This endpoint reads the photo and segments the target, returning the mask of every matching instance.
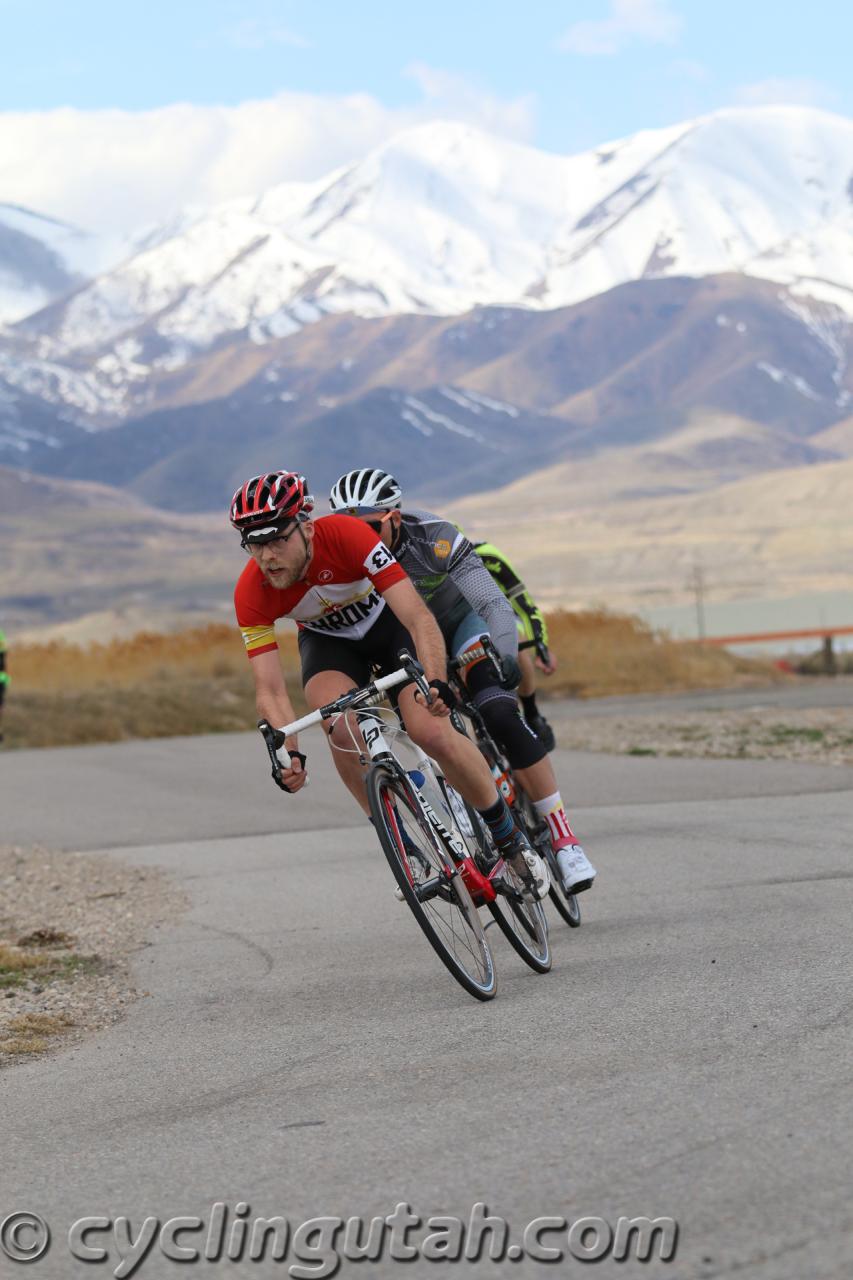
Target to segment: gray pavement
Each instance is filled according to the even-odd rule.
[[[40,842],[53,849],[88,850],[274,833],[286,822],[289,832],[352,826],[353,802],[336,780],[331,783],[326,746],[319,740],[300,743],[310,752],[310,784],[299,802],[280,795],[270,781],[266,751],[258,733],[153,740],[110,745],[9,752],[0,758],[0,781],[4,795],[0,840],[13,843]],[[738,759],[691,760],[612,757],[574,752],[559,752],[564,793],[574,806],[597,807],[614,803],[641,805],[673,800],[770,796],[849,789],[849,771],[813,764],[756,761],[748,767]],[[572,709],[576,704],[561,702],[550,706]]]
[[[147,993],[121,1023],[64,1053],[8,1070],[0,1081],[5,1155],[0,1174],[0,1214],[33,1210],[53,1225],[53,1247],[25,1273],[41,1280],[113,1273],[120,1255],[108,1231],[87,1238],[109,1248],[106,1267],[71,1260],[65,1239],[70,1223],[84,1215],[129,1216],[135,1236],[146,1216],[200,1215],[207,1224],[216,1201],[229,1206],[229,1222],[284,1214],[293,1227],[310,1217],[389,1214],[403,1200],[418,1214],[468,1215],[478,1200],[509,1221],[514,1241],[536,1217],[672,1216],[682,1232],[674,1263],[599,1262],[596,1276],[738,1277],[742,1280],[824,1280],[853,1274],[851,1183],[853,794],[849,771],[782,763],[556,756],[577,825],[601,874],[577,932],[552,919],[553,972],[537,977],[496,937],[500,994],[481,1006],[446,976],[401,903],[371,833],[332,781],[324,751],[314,755],[312,788],[291,801],[264,779],[262,748],[241,736],[7,755],[2,762],[4,837],[73,849],[108,848],[117,859],[165,867],[190,898],[190,910],[136,956],[136,981]],[[558,1272],[532,1260],[468,1263],[472,1275],[572,1274],[584,1266],[569,1255]],[[204,1275],[281,1276],[296,1259],[284,1261],[200,1262]],[[135,1274],[158,1280],[180,1271],[155,1246]],[[387,1259],[343,1271],[371,1277],[400,1274],[401,1264]],[[402,1268],[418,1280],[437,1271],[422,1258]],[[566,1250],[565,1231],[542,1239]],[[316,1256],[303,1274],[321,1274]],[[203,1247],[204,1234],[180,1242]]]
[[[679,713],[687,711],[748,710],[761,708],[798,709],[819,709],[853,705],[853,677],[844,676],[832,678],[818,677],[798,680],[792,684],[731,689],[685,691],[669,693],[636,694],[581,700],[552,699],[543,704],[559,714],[590,716]],[[542,679],[541,692],[547,696],[547,679]]]

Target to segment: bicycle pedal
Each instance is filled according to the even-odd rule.
[[[594,882],[594,877],[580,882],[574,885],[568,890],[563,890],[567,896],[574,896],[591,888]]]

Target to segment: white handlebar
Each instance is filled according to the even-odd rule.
[[[318,709],[283,727],[279,730],[285,737],[295,735],[303,730],[321,722],[323,718],[322,710]],[[377,692],[383,692],[404,682],[410,678],[409,673],[403,668],[388,675],[377,678],[373,683]],[[281,747],[276,752],[276,756],[283,768],[287,769],[291,768],[291,757],[285,748]]]

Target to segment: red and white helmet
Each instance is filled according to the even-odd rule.
[[[276,471],[251,478],[233,496],[230,511],[230,522],[243,536],[244,541],[262,542],[278,535],[285,528],[296,521],[307,520],[314,507],[314,499],[307,491],[307,481],[303,475],[287,471]]]

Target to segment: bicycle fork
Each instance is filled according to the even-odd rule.
[[[368,712],[358,717],[363,739],[372,763],[385,765],[393,770],[404,781],[408,791],[437,837],[445,855],[443,868],[440,873],[421,882],[416,882],[407,861],[412,857],[423,858],[417,849],[408,847],[410,843],[402,819],[395,807],[388,812],[397,830],[398,843],[407,853],[406,870],[412,889],[419,901],[423,902],[447,893],[447,887],[454,876],[460,874],[476,907],[495,900],[499,888],[494,882],[503,870],[504,862],[499,858],[486,874],[477,866],[460,835],[445,822],[406,771],[402,769],[385,741],[380,719]]]

